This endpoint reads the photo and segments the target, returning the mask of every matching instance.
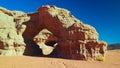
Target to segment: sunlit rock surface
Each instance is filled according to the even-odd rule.
[[[29,18],[25,13],[18,11],[10,11],[4,8],[0,7],[0,55],[6,56],[10,56],[23,55],[26,43],[25,45],[24,40],[24,38],[23,40],[22,34],[24,31],[26,27],[25,25],[22,25],[22,23],[28,20],[29,20]]]
[[[2,22],[5,22],[9,25],[9,22],[11,23],[13,25],[11,26],[6,26],[8,27],[6,28],[11,27],[14,29],[11,29],[10,34],[13,30],[14,34],[16,33],[16,36],[17,40],[13,41],[13,43],[10,43],[15,51],[14,42],[18,40],[22,41],[21,43],[25,45],[26,43],[26,47],[25,50],[23,49],[21,54],[23,54],[23,50],[25,55],[34,55],[43,53],[41,54],[45,55],[52,55],[55,57],[67,58],[71,59],[90,60],[94,60],[103,61],[105,58],[107,47],[107,43],[103,41],[99,41],[99,36],[95,28],[90,25],[84,23],[73,16],[68,10],[54,6],[43,6],[39,8],[37,12],[27,14],[16,11],[9,11],[5,9],[5,10],[0,9],[2,14],[7,16],[4,18],[0,18],[0,23],[2,27],[0,28],[3,28],[2,24],[5,24]],[[5,46],[2,42],[5,42],[1,39],[1,47],[3,47],[3,49],[1,48],[3,51]],[[6,35],[4,38],[4,39],[9,37],[9,34],[5,33],[4,35]],[[6,20],[5,18],[10,18],[8,19]],[[22,38],[22,34],[23,32],[23,36]],[[3,37],[1,33],[1,35],[0,36]],[[18,35],[19,37],[18,39],[17,37]],[[7,21],[10,20],[9,21],[8,23]],[[2,51],[1,54],[3,53]],[[2,33],[2,29],[1,32]],[[5,32],[7,32],[6,30]],[[24,37],[24,41],[23,39]],[[14,39],[14,36],[13,37]]]

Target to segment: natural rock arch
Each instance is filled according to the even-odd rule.
[[[26,14],[22,12],[16,11],[10,11],[6,9],[2,8],[0,8],[1,19],[0,22],[0,45],[0,55],[10,56],[15,55],[23,55],[23,53],[26,55],[41,55],[39,54],[49,55],[52,53],[53,55],[65,58],[76,59],[87,60],[90,58],[94,59],[95,60],[103,60],[105,56],[107,47],[107,43],[98,40],[98,34],[95,28],[89,25],[83,23],[79,20],[77,19],[73,16],[71,14],[68,10],[60,8],[53,6],[43,6],[39,8],[37,12],[33,13]],[[26,44],[26,48],[25,46]],[[25,52],[24,50],[25,48]]]
[[[51,12],[50,14],[48,10],[49,9],[54,9],[50,7],[41,7],[38,12],[29,14],[27,15],[30,16],[30,20],[27,22],[22,23],[26,25],[26,29],[24,33],[23,32],[23,36],[25,40],[27,45],[29,45],[30,43],[27,44],[27,43],[29,39],[29,43],[30,41],[32,45],[33,44],[33,47],[36,47],[34,45],[35,45],[33,41],[33,39],[41,30],[45,28],[49,30],[49,31],[53,33],[53,35],[57,37],[58,38],[60,39],[57,41],[66,41],[68,38],[69,33],[68,32],[66,28],[64,27],[63,27],[62,23],[56,16],[52,16]],[[36,52],[38,52],[38,49],[36,49]],[[30,46],[26,47],[26,48],[30,48],[28,47]],[[36,48],[38,48],[37,46]]]
[[[26,52],[32,50],[34,51],[32,52],[30,52],[30,54],[38,52],[39,55],[40,53],[40,49],[41,49],[44,55],[48,55],[54,50],[50,50],[55,48],[48,46],[46,46],[46,40],[49,40],[49,37],[52,36],[53,36],[57,38],[57,41],[55,38],[54,41],[51,37],[52,41],[47,45],[52,44],[54,47],[54,44],[56,42],[59,44],[55,44],[56,45],[58,45],[55,49],[54,51],[56,56],[67,58],[73,59],[77,59],[88,60],[89,58],[89,57],[95,60],[99,60],[99,58],[104,58],[104,54],[106,53],[107,44],[98,40],[98,34],[95,29],[95,28],[89,25],[83,23],[70,14],[70,12],[64,9],[58,8],[54,6],[43,6],[39,8],[37,12],[28,14],[28,17],[29,15],[31,19],[27,22],[22,23],[26,25],[26,29],[24,33],[23,32],[23,36],[27,45],[25,53]],[[45,35],[46,35],[47,38],[39,38],[34,39],[34,38],[37,34],[39,36],[39,33],[40,31],[43,32],[43,34],[40,36]],[[45,30],[45,34],[44,32],[44,29],[47,29],[48,31]],[[34,45],[36,45],[37,43],[40,47]],[[46,34],[47,33],[49,33],[47,34],[51,36],[48,36]],[[48,32],[50,31],[51,33]],[[52,35],[51,34],[52,32]],[[35,43],[36,41],[36,44]],[[48,51],[50,52],[47,52]],[[28,53],[29,55],[29,52]]]

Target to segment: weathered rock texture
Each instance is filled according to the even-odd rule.
[[[23,55],[25,47],[24,38],[23,40],[22,34],[24,31],[26,27],[25,25],[22,25],[22,22],[24,22],[28,20],[29,20],[29,18],[25,13],[17,11],[10,11],[4,8],[0,7],[0,55],[11,56],[19,55]]]
[[[59,57],[61,57],[75,59],[89,60],[90,59],[99,60],[103,60],[106,53],[107,44],[105,42],[99,41],[98,40],[98,34],[95,29],[95,28],[89,25],[85,24],[84,24],[80,21],[70,14],[70,12],[64,9],[59,8],[54,6],[43,6],[39,8],[38,12],[30,14],[27,15],[31,17],[32,18],[28,21],[30,22],[25,22],[26,27],[27,26],[26,30],[23,35],[27,39],[33,39],[42,51],[42,52],[44,55],[48,55],[52,53],[56,56]]]
[[[104,59],[106,52],[107,47],[107,43],[98,40],[98,34],[95,29],[95,28],[89,25],[83,23],[79,20],[77,19],[73,16],[71,14],[68,10],[60,8],[53,6],[43,6],[39,8],[37,12],[28,14],[26,16],[24,13],[19,15],[19,12],[10,12],[2,10],[1,11],[4,15],[8,15],[5,17],[12,18],[11,21],[7,22],[9,19],[4,21],[8,24],[9,24],[9,22],[13,24],[12,26],[7,26],[7,28],[10,27],[15,28],[10,30],[14,31],[14,33],[15,34],[16,32],[16,36],[20,36],[22,40],[21,39],[23,45],[25,45],[23,41],[22,34],[23,33],[23,35],[26,45],[26,47],[25,52],[23,48],[22,53],[24,52],[25,55],[34,55],[39,54],[42,52],[43,55],[52,55],[56,57],[60,57],[73,59],[90,60],[104,60]],[[10,35],[6,33],[7,37],[6,36],[7,40],[11,34]],[[2,43],[1,46],[4,47],[6,46]],[[29,18],[30,16],[30,20],[28,21],[27,21]],[[12,45],[14,49],[14,45],[12,43]],[[16,37],[18,41],[19,38]],[[2,18],[1,22],[3,20]],[[26,30],[25,28],[26,25]],[[1,36],[3,37],[2,34]],[[17,40],[13,41],[14,42]],[[2,22],[1,24],[3,24]],[[15,31],[13,30],[17,30]],[[6,30],[5,32],[7,32]],[[26,21],[28,22],[25,22]],[[23,32],[24,31],[24,34]],[[14,39],[14,36],[13,37]]]
[[[44,55],[49,55],[52,51],[53,53],[53,50],[56,46],[58,44],[57,41],[58,40],[57,37],[54,36],[51,32],[46,29],[42,29],[44,30],[40,31],[40,33],[34,37],[34,41],[38,44],[36,45],[39,45],[39,48],[43,50],[42,51]]]

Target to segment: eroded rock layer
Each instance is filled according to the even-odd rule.
[[[24,52],[25,55],[31,54],[29,55],[39,54],[42,52],[43,55],[48,55],[48,56],[52,54],[53,55],[56,57],[68,58],[72,59],[91,60],[104,60],[105,54],[106,56],[107,43],[102,41],[99,41],[98,34],[95,28],[87,24],[85,24],[81,21],[75,18],[68,10],[54,6],[43,6],[39,8],[37,12],[33,13],[27,14],[21,12],[15,11],[9,11],[5,9],[1,8],[0,11],[1,11],[0,14],[6,17],[4,18],[0,18],[0,26],[1,24],[0,31],[1,32],[0,37],[1,55],[5,52],[1,52],[4,50],[9,52],[9,46],[12,46],[12,50],[15,50],[11,52],[17,53],[18,50],[15,49],[17,43],[17,46],[20,50],[22,56],[23,52]],[[8,42],[12,40],[12,43],[10,42],[11,43]],[[6,27],[2,26],[5,24]],[[7,50],[4,48],[8,47]],[[22,45],[23,49],[21,48],[20,48]],[[1,36],[4,35],[5,35],[5,37]],[[22,34],[23,32],[23,36],[22,38]],[[25,47],[25,45],[26,43],[26,49]],[[25,42],[24,44],[24,40],[26,41]],[[9,27],[9,30],[7,30],[8,29]],[[7,38],[7,43],[6,41]],[[24,39],[23,41],[23,37]],[[6,23],[3,23],[4,22]],[[6,28],[6,31],[5,30]],[[5,31],[2,31],[3,30]],[[13,35],[14,34],[16,35]],[[16,42],[17,41],[19,42]],[[25,51],[24,49],[25,48]]]
[[[83,23],[79,20],[77,19],[73,16],[71,14],[68,10],[59,8],[54,6],[42,6],[44,7],[40,7],[38,12],[37,12],[39,15],[39,25],[44,24],[44,26],[40,26],[42,27],[39,29],[43,29],[37,36],[34,37],[34,41],[38,44],[44,55],[48,55],[52,53],[54,53],[59,57],[61,57],[73,59],[92,60],[104,60],[104,59],[106,52],[107,46],[106,42],[100,41],[98,39],[98,34],[95,29],[95,28],[89,25]],[[42,28],[46,28],[44,29]],[[47,43],[48,42],[50,43]]]
[[[8,56],[23,55],[26,43],[25,45],[24,40],[24,38],[23,40],[22,34],[24,31],[26,27],[25,25],[22,25],[22,23],[28,20],[29,20],[29,18],[25,13],[18,11],[10,11],[4,8],[0,7],[0,55],[7,56]]]

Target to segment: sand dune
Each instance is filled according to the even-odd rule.
[[[9,57],[11,56],[8,57],[4,56],[0,56],[0,68],[120,68],[120,50],[112,50],[108,51],[108,53],[106,57],[106,60],[104,62],[98,61],[89,61],[73,60],[65,59],[55,58],[39,57],[23,56],[13,56]]]

